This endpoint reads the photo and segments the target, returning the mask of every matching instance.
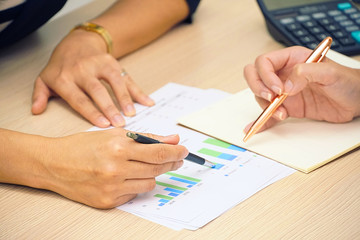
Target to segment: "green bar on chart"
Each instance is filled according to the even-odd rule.
[[[220,152],[213,150],[205,148],[203,148],[198,151],[198,152],[209,156],[217,157],[222,154],[220,153],[222,152]]]
[[[183,191],[185,191],[188,189],[186,188],[177,186],[170,184],[165,183],[156,181],[156,184],[162,186],[171,188]]]
[[[169,172],[165,173],[165,174],[176,177],[192,181],[199,183],[197,182],[202,182],[200,181],[202,180],[194,178],[178,174],[172,172]]]
[[[205,140],[204,143],[206,143],[217,146],[224,148],[228,148],[232,145],[225,142],[212,138],[209,138]]]
[[[153,196],[155,197],[168,200],[172,200],[174,198],[172,197],[166,196],[161,194],[157,194]]]

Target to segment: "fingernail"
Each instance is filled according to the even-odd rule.
[[[272,99],[272,94],[271,94],[267,92],[262,92],[261,91],[260,96],[266,100],[271,101]]]
[[[113,125],[116,127],[121,127],[125,125],[125,122],[122,116],[118,115],[116,115],[112,118],[113,122]]]
[[[145,100],[147,104],[147,105],[151,106],[155,105],[154,99],[153,101],[150,97],[146,96]]]
[[[294,86],[291,80],[287,80],[284,85],[285,89],[286,94],[287,93],[291,92],[291,90],[292,90]]]
[[[271,88],[273,92],[279,95],[283,94],[282,93],[281,87],[280,89],[278,86],[272,86]]]
[[[136,112],[134,106],[131,104],[130,104],[126,106],[125,109],[125,115],[130,116],[134,116]]]
[[[180,160],[182,161],[177,162],[176,165],[176,169],[177,169],[183,166],[184,161]]]
[[[173,135],[168,135],[168,137],[175,137],[179,135],[177,134],[171,134]]]
[[[279,111],[276,111],[274,114],[278,119],[283,120],[284,120],[284,116],[285,117],[283,112]]]
[[[103,126],[106,127],[110,125],[110,124],[109,120],[102,116],[98,118],[98,122]]]

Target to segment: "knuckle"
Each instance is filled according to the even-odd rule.
[[[163,173],[163,166],[161,165],[155,165],[154,167],[153,165],[152,172],[152,176],[158,176]]]
[[[126,158],[126,149],[124,145],[118,140],[118,137],[114,137],[111,141],[109,141],[108,146],[111,153],[116,159],[121,158]]]
[[[157,152],[157,158],[155,159],[156,163],[156,164],[160,164],[164,163],[167,157],[166,152],[165,146],[163,144],[159,144],[159,150]]]
[[[69,82],[70,78],[70,76],[67,71],[61,71],[55,79],[55,86],[57,86],[61,85],[61,86],[65,85]]]
[[[294,66],[293,72],[294,72],[296,77],[299,77],[303,75],[304,71],[302,64],[298,64]]]
[[[119,71],[116,69],[108,67],[110,68],[106,69],[106,74],[111,82],[111,80],[121,81],[121,79]]]
[[[98,81],[88,81],[86,85],[87,85],[88,92],[89,91],[94,93],[98,93],[103,91],[105,87]]]
[[[129,104],[131,103],[131,99],[128,92],[126,91],[125,91],[121,93],[118,98],[120,99],[121,103],[125,104]]]

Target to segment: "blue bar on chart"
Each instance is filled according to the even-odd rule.
[[[217,158],[231,161],[235,159],[237,156],[235,155],[224,153],[209,149],[205,148],[203,148],[198,151],[198,152],[209,156],[215,157]]]
[[[164,191],[168,192],[167,194],[168,196],[161,194],[155,194],[154,197],[159,198],[161,198],[157,201],[159,202],[158,206],[163,206],[170,201],[183,193],[187,190],[194,185],[195,185],[201,181],[200,179],[190,177],[178,174],[171,172],[167,172],[169,173],[165,173],[165,174],[170,176],[169,179],[179,182],[187,184],[187,187],[182,187],[167,183],[156,181],[156,184],[160,186],[164,187]]]
[[[215,163],[215,167],[212,169],[217,169],[217,170],[221,169],[224,165],[224,164]]]
[[[233,150],[243,152],[247,151],[246,150],[237,146],[233,145],[230,144],[213,138],[209,138],[205,140],[202,142],[209,144],[220,147]]]

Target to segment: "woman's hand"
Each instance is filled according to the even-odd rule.
[[[247,65],[244,70],[244,76],[250,88],[254,93],[258,102],[262,108],[266,108],[271,100],[277,95],[283,93],[289,94],[282,106],[279,107],[272,118],[267,122],[261,130],[271,127],[280,120],[284,120],[288,117],[305,118],[320,120],[336,123],[340,123],[347,122],[360,115],[360,70],[346,67],[338,64],[326,58],[320,63],[304,63],[307,58],[311,53],[311,50],[301,47],[292,47],[262,55],[257,58],[254,64]],[[252,124],[249,124],[244,131],[247,132]]]
[[[126,116],[131,116],[135,114],[135,109],[133,105],[133,100],[147,106],[151,106],[155,103],[146,95],[141,90],[133,81],[129,75],[122,74],[122,69],[116,59],[106,52],[106,45],[102,37],[95,33],[82,30],[75,30],[65,37],[56,48],[53,53],[50,60],[37,79],[34,86],[32,110],[33,114],[41,114],[46,108],[48,99],[53,96],[59,96],[69,103],[72,108],[78,112],[85,118],[98,127],[107,127],[111,124],[114,126],[124,126],[125,122],[114,102],[117,102]],[[101,80],[105,81],[111,88],[117,100],[113,100]]]
[[[43,158],[39,173],[37,174],[41,180],[37,187],[51,190],[73,200],[98,208],[110,208],[118,206],[128,201],[133,198],[139,193],[150,191],[155,187],[155,177],[166,172],[178,169],[183,164],[183,160],[188,154],[187,148],[177,144],[179,140],[179,135],[174,135],[166,137],[154,136],[150,136],[168,144],[140,144],[125,136],[127,131],[121,128],[116,128],[111,130],[81,133],[61,138],[52,139],[49,150]]]

